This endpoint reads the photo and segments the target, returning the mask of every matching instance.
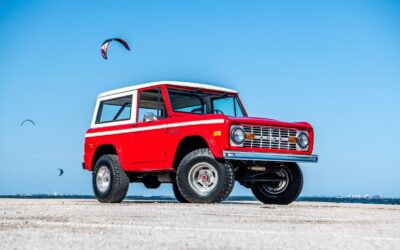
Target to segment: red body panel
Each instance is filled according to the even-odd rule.
[[[215,158],[223,158],[223,150],[236,150],[258,152],[266,152],[288,154],[311,154],[313,149],[314,134],[311,126],[307,123],[303,122],[291,123],[262,118],[243,117],[239,118],[233,117],[229,117],[219,114],[194,114],[173,112],[166,90],[168,85],[160,85],[167,108],[168,118],[158,120],[149,122],[141,122],[116,126],[112,126],[97,128],[91,128],[87,130],[87,134],[102,132],[110,132],[114,134],[86,137],[85,142],[85,147],[84,162],[87,169],[92,171],[93,162],[93,158],[97,148],[103,145],[111,145],[115,147],[121,163],[122,167],[125,171],[141,172],[154,171],[164,171],[173,170],[173,164],[176,152],[180,143],[185,137],[192,136],[200,136],[206,141]],[[246,148],[230,146],[230,126],[234,124],[237,125],[252,124],[272,127],[300,129],[308,132],[310,139],[310,145],[307,151],[282,150]],[[214,131],[220,131],[219,135],[214,136]]]

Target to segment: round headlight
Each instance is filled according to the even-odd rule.
[[[239,127],[235,127],[237,128],[232,129],[231,136],[231,140],[236,144],[241,144],[245,141],[246,135],[245,137],[245,133],[243,129]]]
[[[297,144],[298,144],[300,148],[304,149],[308,147],[309,145],[309,138],[307,134],[303,132],[302,132],[298,135],[297,140]]]

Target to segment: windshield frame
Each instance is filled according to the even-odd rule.
[[[204,89],[196,89],[188,87],[184,87],[171,85],[167,85],[169,86],[166,86],[166,91],[168,100],[168,104],[172,113],[184,114],[197,115],[215,115],[215,113],[209,113],[213,107],[212,102],[212,100],[218,99],[226,97],[233,97],[237,100],[239,107],[240,107],[243,114],[243,117],[248,117],[247,112],[243,105],[241,100],[238,94],[236,93],[231,93],[212,90]],[[175,111],[173,108],[170,96],[170,91],[175,91],[173,90],[180,91],[184,91],[191,92],[201,100],[201,104],[205,106],[206,108],[206,113],[195,113],[183,111]],[[219,95],[221,96],[217,97],[210,98],[211,102],[209,106],[206,102],[204,102],[203,98],[198,95],[198,93],[207,93]],[[183,96],[187,93],[182,93]],[[222,114],[219,115],[223,115],[227,116],[228,115]]]

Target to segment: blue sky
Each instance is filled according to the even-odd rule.
[[[314,126],[316,134],[315,153],[320,155],[320,163],[302,165],[305,177],[304,195],[382,194],[395,197],[400,197],[400,162],[398,157],[400,150],[400,3],[393,1],[150,1],[0,1],[0,103],[1,111],[0,134],[0,194],[35,193],[92,194],[90,173],[81,170],[84,134],[90,123],[96,96],[101,92],[138,83],[162,80],[175,80],[207,83],[237,89],[250,115],[290,121],[308,121]],[[127,52],[121,47],[112,45],[109,51],[109,60],[102,60],[99,50],[102,41],[110,37],[123,37],[130,45],[133,52]],[[156,190],[147,190],[140,184],[130,185],[130,195],[172,195],[170,184]],[[35,119],[37,126],[19,126],[24,118]],[[252,193],[236,184],[233,194],[246,195]],[[64,176],[58,177],[58,167],[65,170]]]

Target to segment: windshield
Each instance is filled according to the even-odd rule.
[[[238,97],[234,95],[230,95],[223,93],[211,93],[199,90],[188,90],[168,89],[168,92],[172,107],[174,112],[182,112],[198,114],[223,114],[227,116],[236,117],[240,117],[244,116],[244,112],[239,102]]]

